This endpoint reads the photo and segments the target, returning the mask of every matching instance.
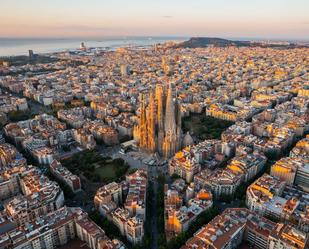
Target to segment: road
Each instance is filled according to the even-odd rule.
[[[152,207],[151,205],[152,210],[151,223],[152,241],[151,248],[153,249],[157,249],[158,247],[158,238],[157,221],[156,209],[157,203],[157,195],[158,185],[156,180],[154,180],[153,183],[153,191],[154,195],[152,197]]]
[[[149,182],[150,180],[153,184],[153,195],[151,198],[151,222],[151,233],[152,237],[151,242],[151,249],[157,249],[158,247],[158,234],[157,215],[157,208],[156,210],[157,204],[157,197],[158,187],[157,178],[159,173],[158,168],[157,166],[150,166],[152,167],[148,167],[148,174]]]
[[[226,208],[239,208],[240,204],[240,200],[236,199],[234,200],[229,203],[224,202],[215,200],[214,202],[214,206],[218,208],[221,214]]]

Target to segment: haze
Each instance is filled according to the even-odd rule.
[[[1,17],[0,28],[0,37],[95,37],[118,36],[213,36],[231,38],[247,37],[252,38],[285,39],[309,39],[309,0],[303,0],[218,0],[214,1],[202,0],[158,0],[152,1],[140,0],[31,0],[0,0]]]

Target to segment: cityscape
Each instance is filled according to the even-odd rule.
[[[281,8],[273,11],[273,17],[286,17],[281,34],[276,22],[269,18],[269,25],[261,31],[247,15],[251,8],[255,8],[252,18],[266,18],[269,11],[263,12],[265,0],[249,3],[220,0],[216,3],[178,1],[149,3],[137,0],[129,4],[123,0],[107,3],[95,0],[79,1],[71,5],[60,1],[46,1],[30,0],[29,4],[5,0],[1,4],[6,22],[0,27],[0,249],[251,249],[309,249],[309,15],[304,9],[309,8],[305,1],[283,2]],[[227,14],[224,7],[241,14],[245,18],[240,24],[233,13]],[[295,14],[302,19],[294,30],[289,23]],[[210,28],[209,17],[216,21],[215,14],[222,15],[222,20]],[[18,17],[18,6],[25,11]],[[251,21],[250,33],[246,28]],[[81,22],[79,15],[87,18]],[[37,16],[32,15],[34,10],[38,11]],[[205,18],[203,10],[210,15]]]

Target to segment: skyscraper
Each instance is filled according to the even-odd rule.
[[[165,87],[161,85],[157,85],[155,89],[155,98],[154,93],[152,89],[149,95],[149,100],[146,106],[145,96],[142,93],[139,119],[139,123],[134,129],[134,138],[138,143],[141,149],[152,153],[157,152],[162,156],[168,158],[174,155],[177,151],[181,149],[181,139],[182,135],[181,126],[181,114],[180,107],[177,101],[174,101],[173,96],[173,90],[170,83],[166,96],[166,91]]]

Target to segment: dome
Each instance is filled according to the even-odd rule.
[[[183,147],[185,147],[193,145],[194,143],[193,139],[189,133],[188,131],[183,140]]]

